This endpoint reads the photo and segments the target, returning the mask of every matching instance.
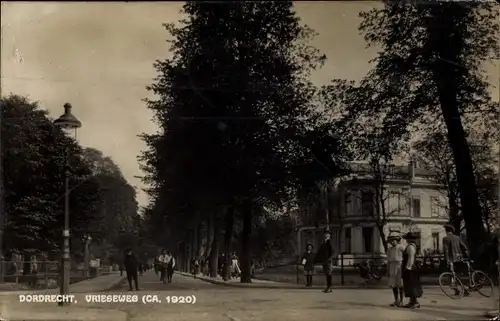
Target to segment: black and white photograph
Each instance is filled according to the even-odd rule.
[[[0,320],[199,321],[500,320],[500,1],[359,1],[227,1],[96,1],[1,1],[0,110]]]

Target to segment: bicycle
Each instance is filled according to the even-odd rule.
[[[467,266],[468,283],[465,285],[455,271],[452,264],[451,271],[443,272],[439,277],[439,285],[444,294],[453,299],[460,299],[472,292],[476,292],[485,297],[490,297],[493,295],[494,287],[492,281],[487,274],[480,270],[474,270],[471,265],[474,261],[463,261]],[[453,290],[453,294],[449,294],[445,291],[445,287],[449,287]],[[450,281],[448,286],[445,285],[448,278]]]

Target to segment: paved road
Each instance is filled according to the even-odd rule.
[[[450,300],[434,288],[426,290],[426,296],[421,300],[422,308],[414,311],[401,308],[392,308],[387,305],[392,301],[390,290],[363,289],[337,289],[327,295],[316,289],[273,289],[241,288],[216,285],[176,274],[172,284],[162,284],[154,273],[150,272],[140,278],[141,291],[137,292],[128,292],[126,282],[121,288],[114,290],[113,294],[157,295],[164,302],[147,304],[137,303],[86,303],[83,294],[77,296],[79,308],[95,311],[102,311],[99,321],[125,320],[111,317],[105,310],[117,310],[126,313],[128,321],[155,321],[159,320],[178,321],[204,320],[209,321],[266,321],[353,320],[366,319],[375,320],[481,320],[483,313],[495,307],[494,299],[485,299],[477,295],[461,300]],[[196,296],[196,304],[175,304],[166,302],[166,296]]]
[[[327,294],[317,290],[261,289],[236,288],[216,285],[176,274],[172,284],[161,284],[157,276],[150,272],[140,279],[140,294],[158,294],[162,299],[166,296],[196,296],[196,304],[166,304],[130,305],[116,304],[112,307],[106,303],[106,308],[119,309],[128,313],[131,321],[148,320],[170,320],[174,321],[201,320],[217,321],[222,320],[234,321],[299,320],[355,320],[369,318],[373,320],[458,320],[473,319],[478,320],[486,310],[490,310],[494,305],[493,299],[482,298],[476,295],[462,300],[451,300],[440,293],[438,289],[430,289],[421,301],[423,307],[415,311],[399,308],[392,308],[387,305],[392,302],[390,290],[355,290],[339,289]],[[118,290],[125,291],[129,286],[125,284],[123,288]]]

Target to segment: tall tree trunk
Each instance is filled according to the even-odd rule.
[[[387,253],[388,249],[388,244],[386,236],[384,232],[384,223],[383,225],[377,224],[377,226],[382,243],[384,250],[385,253]]]
[[[457,197],[454,195],[448,197],[449,215],[450,223],[454,226],[455,230],[455,234],[460,235],[462,219],[459,208],[457,200]]]
[[[433,8],[435,16],[430,27],[430,42],[432,49],[436,50],[436,57],[432,69],[433,79],[437,87],[441,110],[447,129],[447,135],[453,155],[456,168],[456,172],[464,221],[466,226],[468,245],[471,250],[479,249],[485,235],[481,214],[481,210],[470,151],[459,110],[459,102],[457,98],[458,90],[458,82],[463,71],[458,69],[453,62],[460,61],[459,54],[463,51],[461,35],[453,31],[456,18],[450,10],[441,10],[441,8]],[[471,253],[474,258],[476,253]]]
[[[251,200],[247,200],[242,203],[241,213],[243,214],[243,221],[242,242],[241,265],[241,276],[240,283],[252,283],[251,276],[251,239],[253,216],[253,205]]]
[[[230,275],[231,256],[232,252],[232,242],[234,227],[234,207],[230,206],[227,210],[225,220],[225,229],[224,242],[225,258],[223,276],[224,280],[228,280]]]
[[[203,229],[204,227],[203,222],[200,222],[197,226],[197,250],[195,255],[199,258],[201,258],[203,254],[203,242],[204,236]]]
[[[204,256],[208,258],[211,254],[212,240],[213,242],[214,232],[214,212],[210,212],[210,213],[207,218],[206,223],[206,247]]]
[[[213,216],[213,224],[211,224],[211,227],[213,235],[211,239],[210,259],[209,264],[209,272],[211,277],[217,277],[218,270],[219,246],[220,235],[219,231],[220,225],[220,221],[219,217],[216,212]]]

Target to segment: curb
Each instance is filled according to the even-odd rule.
[[[211,283],[216,285],[239,288],[245,288],[268,289],[296,289],[311,290],[309,289],[321,290],[325,288],[324,286],[318,286],[306,287],[303,285],[281,282],[273,281],[257,278],[255,280],[267,281],[263,283],[240,283],[226,282],[222,280],[214,280],[214,279],[202,276],[198,276],[195,278],[204,282]],[[340,289],[363,290],[387,289],[388,285],[373,285],[369,286],[355,285],[339,285],[335,286],[335,284],[331,289]],[[192,278],[192,274],[187,273],[183,272],[175,272],[183,276]],[[426,287],[436,287],[435,285]]]

